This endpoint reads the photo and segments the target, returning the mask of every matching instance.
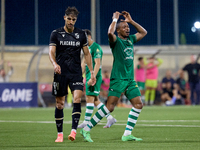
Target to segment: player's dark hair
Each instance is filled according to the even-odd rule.
[[[76,16],[77,17],[79,13],[79,12],[76,7],[72,6],[74,7],[68,7],[65,11],[65,15],[68,15],[72,14]]]
[[[139,56],[138,61],[141,61],[143,58],[144,57],[140,57]]]
[[[125,21],[121,21],[121,20],[117,22],[116,26],[116,30],[120,28],[120,23]]]
[[[85,31],[87,35],[91,36],[91,31],[87,29],[83,30]]]

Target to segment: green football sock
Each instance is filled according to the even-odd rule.
[[[86,122],[90,121],[94,108],[94,103],[87,103],[86,105],[85,118],[84,122]]]
[[[125,131],[123,136],[125,136],[130,135],[136,123],[138,118],[141,111],[141,109],[137,109],[133,107],[132,107],[131,111],[129,113],[128,119]]]
[[[88,126],[84,127],[85,132],[86,131],[90,131],[103,117],[109,113],[109,111],[103,103],[102,102],[98,110],[87,125]]]

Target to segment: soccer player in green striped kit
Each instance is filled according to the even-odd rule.
[[[91,31],[87,29],[85,29],[87,36],[89,48],[92,57],[92,61],[94,72],[94,74],[96,78],[96,84],[93,86],[88,85],[89,82],[91,82],[90,77],[90,70],[84,60],[81,66],[82,66],[82,72],[85,72],[86,74],[86,110],[84,120],[79,126],[78,124],[78,128],[84,128],[90,120],[95,106],[99,109],[103,104],[99,99],[100,89],[102,81],[101,67],[101,63],[103,54],[102,47],[101,49],[100,45],[93,41],[91,35]],[[104,127],[104,128],[108,128],[112,126],[116,121],[116,119],[111,116],[113,115],[108,114],[105,116],[107,119],[107,123]]]
[[[90,131],[104,116],[113,111],[117,103],[121,93],[124,93],[131,103],[133,107],[129,113],[126,127],[121,139],[123,141],[140,141],[143,139],[134,137],[131,133],[137,121],[137,119],[142,109],[143,105],[140,97],[141,95],[138,87],[134,79],[134,66],[133,62],[134,54],[134,47],[133,49],[134,43],[139,41],[146,36],[147,32],[144,28],[133,20],[128,12],[124,11],[121,13],[116,11],[113,15],[113,20],[108,30],[108,34],[109,42],[112,52],[114,58],[113,62],[113,66],[110,79],[110,85],[107,103],[106,106],[102,105],[101,107],[95,114],[88,124],[80,132],[83,136],[85,141],[93,142],[90,136]],[[128,23],[135,27],[137,33],[133,35],[129,35],[130,29]],[[126,19],[121,20],[117,23],[120,15],[121,15]],[[118,35],[117,37],[114,33],[116,29]]]

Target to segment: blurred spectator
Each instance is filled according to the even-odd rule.
[[[1,65],[0,74],[0,82],[9,82],[9,79],[10,77],[13,73],[13,68],[10,62],[7,63],[9,64],[7,64],[9,68],[9,70],[7,74],[6,73],[3,66],[3,61],[1,61]]]
[[[145,96],[144,98],[145,90],[145,81],[146,77],[145,70],[145,61],[143,57],[139,57],[138,59],[138,63],[136,68],[135,71],[135,80],[137,83],[139,89],[141,93],[141,99],[144,104],[145,101]]]
[[[187,71],[189,80],[189,83],[191,95],[190,97],[192,106],[193,105],[195,105],[200,103],[200,95],[198,87],[199,81],[200,80],[199,77],[200,65],[198,62],[197,64],[196,57],[197,59],[196,55],[193,55],[189,58],[191,59],[191,63],[185,65],[182,69],[178,71],[179,74],[184,71]],[[196,93],[196,99],[195,101],[195,96],[194,96]]]
[[[154,57],[150,57],[149,59],[149,63],[147,64],[146,71],[146,80],[145,84],[146,88],[145,95],[145,102],[147,106],[148,104],[149,98],[150,96],[150,105],[152,105],[154,103],[156,91],[157,86],[158,72],[158,66],[160,66],[162,64],[163,60],[161,59],[155,59]]]
[[[162,102],[163,102],[167,105],[183,104],[182,103],[181,96],[179,95],[177,90],[173,88],[172,87],[171,82],[169,81],[167,81],[165,85],[166,85],[164,89],[163,87],[163,93],[162,91],[161,98]]]
[[[167,82],[171,82],[172,89],[174,86],[175,82],[174,78],[173,80],[171,73],[172,75],[171,70],[167,70],[166,72],[166,76],[162,79],[162,88],[166,88],[166,84]]]
[[[186,88],[186,80],[184,78],[184,72],[181,72],[179,77],[176,81],[175,87],[176,87],[178,91],[178,95],[179,93],[183,99],[184,97],[185,101],[185,104],[190,104],[190,93],[189,89]]]
[[[110,83],[110,81],[109,74],[107,70],[105,70],[104,73],[101,86],[101,101],[103,98],[103,101],[106,101],[108,96],[108,91]]]

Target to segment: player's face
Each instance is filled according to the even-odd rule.
[[[117,34],[119,34],[123,37],[128,37],[130,33],[130,29],[128,23],[125,22],[121,22],[120,24],[119,33]]]
[[[150,58],[149,61],[150,63],[154,63],[154,58]]]
[[[69,14],[71,15],[66,15],[64,16],[65,24],[66,28],[69,30],[73,30],[74,26],[76,22],[77,18],[75,15]]]

